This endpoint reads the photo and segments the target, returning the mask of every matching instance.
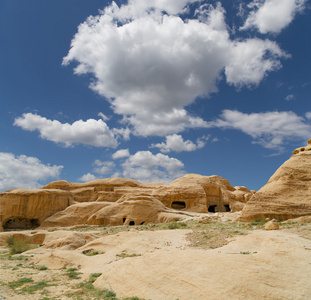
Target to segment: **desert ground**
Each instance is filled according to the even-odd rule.
[[[279,230],[265,230],[265,221],[257,221],[249,223],[235,222],[240,213],[228,213],[201,214],[195,213],[186,220],[162,224],[149,224],[137,226],[83,226],[4,232],[0,233],[1,253],[1,279],[0,294],[3,299],[133,299],[171,300],[208,299],[311,299],[311,223],[294,221],[279,222]],[[14,255],[7,242],[13,234],[16,238],[28,240],[32,249]]]

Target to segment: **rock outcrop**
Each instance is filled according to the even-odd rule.
[[[189,174],[168,184],[154,183],[141,183],[132,179],[118,178],[102,179],[84,183],[72,183],[62,180],[52,182],[38,190],[27,190],[15,189],[0,194],[0,230],[25,229],[40,226],[44,227],[69,226],[84,224],[97,225],[136,225],[150,222],[154,223],[169,222],[177,218],[182,218],[185,211],[202,213],[213,212],[240,211],[254,192],[244,187],[232,187],[227,180],[218,176],[203,176],[195,174]]]
[[[296,149],[293,153],[293,156],[280,167],[269,180],[267,184],[260,189],[247,203],[242,211],[239,221],[253,221],[257,219],[274,218],[278,220],[285,220],[295,218],[302,216],[311,215],[311,139],[310,139],[307,146]]]
[[[73,203],[73,195],[68,191],[54,189],[44,190],[40,189],[36,190],[20,189],[13,189],[0,194],[0,231],[4,229],[26,229],[35,228],[39,226],[41,222],[57,212],[63,210]]]

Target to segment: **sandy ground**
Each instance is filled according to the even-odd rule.
[[[81,289],[81,283],[86,282],[91,274],[98,273],[93,285],[99,290],[107,289],[115,292],[118,298],[137,296],[142,299],[161,300],[232,299],[311,299],[311,223],[282,225],[280,230],[267,231],[260,226],[246,224],[239,226],[231,222],[229,213],[220,216],[219,220],[204,224],[194,221],[185,229],[169,230],[157,227],[144,231],[141,227],[129,228],[124,231],[108,234],[104,231],[72,232],[63,230],[42,233],[49,235],[49,249],[45,246],[25,252],[22,260],[8,260],[7,247],[1,247],[2,254],[0,274],[1,285],[0,294],[3,299],[104,299],[91,292]],[[11,288],[9,284],[22,278],[30,278],[34,281],[17,287]],[[68,244],[79,245],[78,241],[87,236],[92,240],[73,250],[68,249]],[[28,287],[42,281],[46,283],[44,287],[29,293]],[[72,279],[67,275],[70,268],[77,268],[79,279]],[[216,245],[215,241],[226,241]],[[22,255],[16,255],[12,257],[16,259]],[[44,270],[40,270],[40,266],[45,266]],[[57,241],[53,244],[53,236]],[[2,233],[3,237],[9,233]],[[68,243],[64,243],[64,236]]]

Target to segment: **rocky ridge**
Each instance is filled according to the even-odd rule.
[[[197,212],[202,213],[213,212],[240,211],[255,192],[243,187],[232,187],[228,180],[218,176],[203,176],[195,174],[188,174],[168,184],[156,183],[142,183],[131,179],[117,178],[101,179],[85,183],[72,183],[62,180],[52,182],[40,189],[35,190],[29,189],[13,189],[0,194],[0,230],[25,229],[39,227],[68,226],[85,224],[92,225],[138,225],[146,223],[164,223],[183,218],[187,212]]]

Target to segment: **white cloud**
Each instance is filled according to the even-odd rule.
[[[296,97],[292,94],[290,94],[286,96],[285,99],[286,101],[290,101],[294,99]]]
[[[202,119],[198,117],[193,117],[189,115],[185,109],[173,109],[170,111],[166,111],[159,113],[150,111],[145,114],[136,114],[132,116],[127,118],[128,122],[134,126],[134,133],[137,135],[146,137],[147,136],[155,135],[158,136],[165,136],[172,133],[179,132],[183,131],[188,128],[204,128],[208,127],[208,123]]]
[[[133,0],[119,8],[114,2],[97,16],[92,16],[79,26],[78,31],[72,41],[70,51],[63,60],[64,66],[73,61],[77,61],[76,74],[90,73],[94,75],[91,86],[95,91],[109,100],[115,113],[123,115],[124,119],[133,129],[134,135],[147,136],[154,135],[163,136],[180,132],[188,128],[206,127],[207,123],[199,117],[190,115],[184,108],[200,96],[207,96],[217,91],[217,82],[221,80],[224,69],[227,82],[238,87],[259,84],[267,73],[276,70],[280,67],[280,59],[286,56],[275,43],[268,40],[251,39],[245,40],[230,40],[229,30],[225,21],[225,12],[219,3],[214,7],[206,4],[197,9],[192,19],[184,20],[177,15],[183,12],[189,2],[200,2],[182,0],[176,1],[160,0],[156,1]]]
[[[107,161],[103,162],[99,160],[95,160],[94,165],[97,166],[93,171],[96,173],[101,175],[108,174],[115,168],[115,164],[113,162],[109,161]]]
[[[288,58],[289,56],[282,51],[275,42],[269,40],[251,39],[244,42],[239,42],[230,48],[230,59],[225,68],[225,72],[228,83],[240,87],[244,85],[256,85],[260,83],[267,74],[267,72],[275,71],[281,68],[281,62],[276,58],[281,57]],[[269,57],[263,58],[268,55]]]
[[[115,164],[113,162],[109,161],[94,160],[93,165],[96,167],[94,167],[92,172],[97,174],[97,176],[91,173],[84,174],[84,175],[79,178],[78,177],[78,181],[87,182],[95,180],[101,178],[103,174],[104,175],[111,173],[114,169],[115,168]]]
[[[172,158],[166,155],[159,153],[154,155],[149,151],[139,151],[133,155],[128,158],[122,165],[123,169],[122,174],[123,177],[128,178],[135,179],[142,182],[159,182],[168,183],[177,178],[184,176],[187,173],[183,170],[184,164],[176,158]]]
[[[112,131],[115,135],[120,135],[122,136],[124,140],[130,140],[130,138],[131,130],[128,128],[113,128]]]
[[[58,178],[63,167],[64,166],[52,166],[43,164],[38,158],[25,156],[25,155],[16,156],[11,153],[6,153],[0,152],[0,191],[4,191],[9,189],[18,188],[38,188],[43,185],[39,183],[51,178]]]
[[[115,148],[118,144],[114,135],[107,125],[102,119],[98,120],[90,119],[86,121],[79,120],[71,124],[66,123],[64,124],[56,120],[50,120],[40,116],[40,115],[30,113],[26,113],[20,117],[15,119],[14,125],[21,127],[25,130],[32,131],[38,130],[40,133],[40,137],[56,143],[60,143],[67,147],[77,144],[83,144],[98,147],[108,147]]]
[[[85,182],[93,181],[94,180],[98,179],[96,176],[90,173],[88,173],[84,175],[79,178],[78,181]]]
[[[197,140],[197,144],[196,144],[189,140],[184,141],[182,136],[180,135],[174,134],[166,137],[166,142],[151,145],[152,148],[159,148],[162,153],[167,153],[171,151],[179,152],[186,151],[194,151],[196,150],[204,147],[208,138],[204,137],[200,139]]]
[[[304,140],[310,138],[311,129],[311,125],[306,123],[305,119],[290,111],[278,112],[253,113],[249,114],[244,113],[234,110],[224,110],[221,115],[220,118],[215,121],[210,123],[211,126],[227,129],[233,129],[240,130],[249,135],[254,139],[254,143],[257,143],[268,149],[283,150],[283,145],[290,140]]]
[[[297,12],[301,12],[304,8],[305,0],[269,0],[263,1],[255,0],[248,6],[251,8],[256,8],[249,15],[244,25],[241,29],[243,30],[251,28],[258,28],[259,31],[264,34],[269,33],[278,33],[284,28],[290,24],[294,18]]]
[[[307,112],[305,115],[308,120],[311,120],[311,112]]]
[[[129,157],[130,156],[129,149],[121,149],[117,151],[113,154],[112,153],[112,157],[114,160],[126,157]]]
[[[100,116],[104,121],[108,121],[110,118],[106,116],[106,115],[101,112],[97,114],[99,115],[97,116]]]

